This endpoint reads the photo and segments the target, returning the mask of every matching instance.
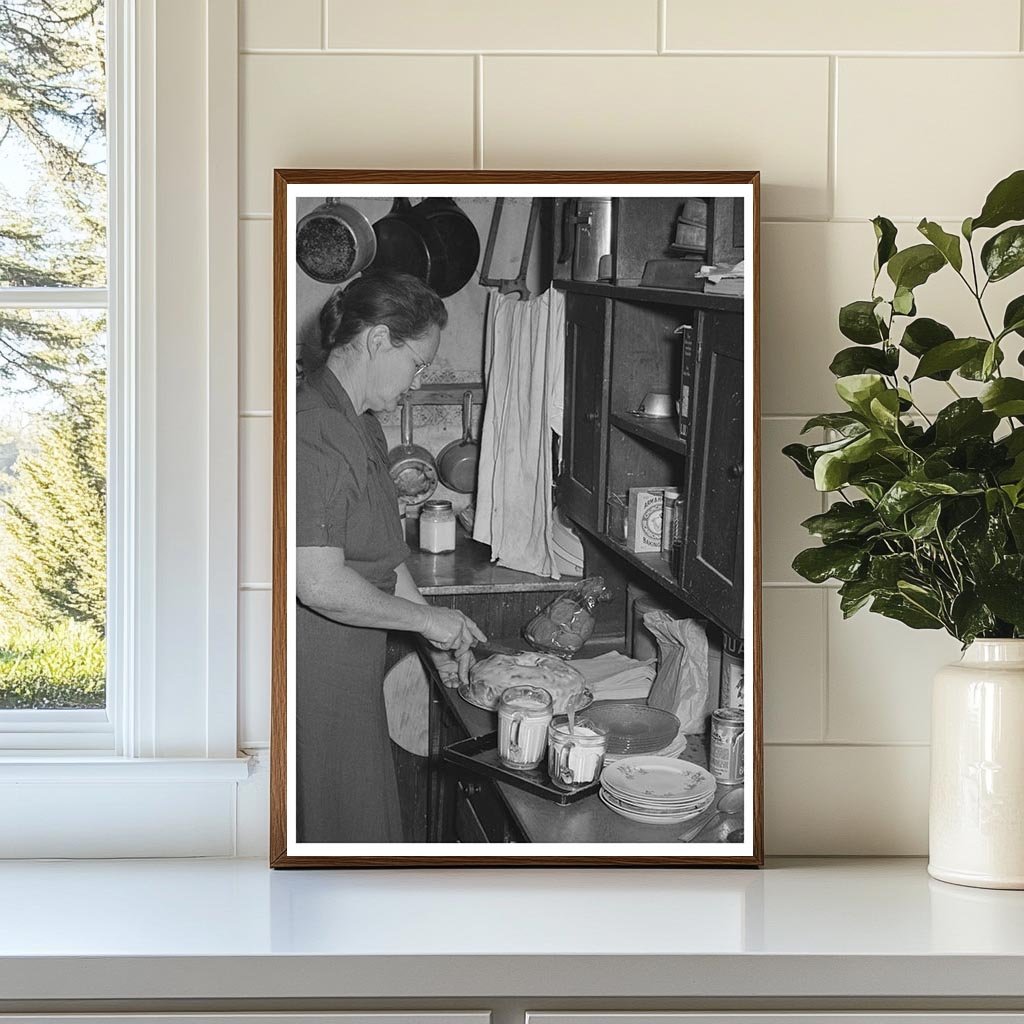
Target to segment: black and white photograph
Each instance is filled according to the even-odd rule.
[[[272,861],[273,866],[447,864],[760,864],[762,859],[759,556],[757,502],[757,174],[276,171]]]

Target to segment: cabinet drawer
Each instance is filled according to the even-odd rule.
[[[637,1013],[619,1012],[597,1013],[566,1013],[527,1012],[526,1024],[1024,1024],[1024,1014],[995,1012],[983,1013],[934,1011],[925,1013],[851,1012],[815,1012],[804,1013],[791,1011],[775,1013],[689,1013],[663,1012]]]
[[[356,1011],[329,1013],[294,1013],[282,1012],[234,1014],[220,1013],[120,1014],[115,1013],[83,1014],[0,1015],[0,1024],[490,1024],[491,1016],[489,1012],[465,1011],[386,1012]]]

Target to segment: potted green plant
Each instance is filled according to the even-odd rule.
[[[852,345],[837,352],[830,365],[844,409],[812,417],[803,430],[826,429],[824,444],[789,444],[783,451],[816,488],[833,496],[827,511],[801,524],[822,543],[798,553],[792,566],[803,578],[818,583],[834,578],[844,618],[866,608],[916,629],[944,629],[963,643],[962,661],[941,671],[933,684],[930,872],[937,877],[965,884],[1024,888],[1024,611],[1024,392],[1018,336],[1024,337],[1024,293],[1011,300],[998,316],[985,300],[988,287],[1024,269],[1024,169],[1018,170],[992,188],[979,215],[965,219],[957,235],[924,218],[916,227],[923,239],[899,249],[895,224],[881,216],[872,219],[876,240],[872,296],[846,304],[839,312],[839,331]],[[914,291],[940,271],[972,295],[979,313],[975,327],[949,326],[919,313]],[[936,415],[926,415],[915,395],[915,386],[927,378],[947,388],[951,399]]]

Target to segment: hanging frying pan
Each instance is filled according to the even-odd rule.
[[[296,226],[296,262],[302,271],[316,281],[329,284],[339,284],[368,266],[375,257],[377,242],[373,227],[365,216],[353,207],[340,201],[337,197],[328,197],[325,202],[303,217]]]
[[[373,224],[373,231],[376,237],[376,252],[371,269],[409,273],[419,278],[436,290],[436,284],[443,272],[444,246],[435,228],[416,214],[408,198],[396,196],[391,211]]]
[[[480,254],[480,240],[476,227],[460,207],[450,198],[431,197],[423,200],[413,209],[420,219],[432,225],[440,237],[444,250],[444,260],[435,266],[434,279],[430,283],[443,299],[461,290],[476,272]]]
[[[436,462],[439,476],[443,484],[451,490],[465,494],[472,493],[476,485],[479,450],[478,443],[472,439],[471,425],[472,409],[472,392],[466,391],[463,397],[463,437],[446,445],[438,455]]]

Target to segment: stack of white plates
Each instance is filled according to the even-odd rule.
[[[676,825],[700,814],[710,806],[715,797],[716,781],[710,773],[695,764],[669,757],[650,755],[640,755],[621,759],[605,767],[600,778],[600,799],[614,812],[630,820],[646,824]]]

